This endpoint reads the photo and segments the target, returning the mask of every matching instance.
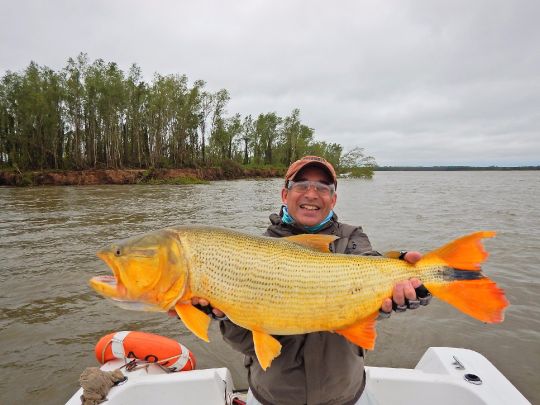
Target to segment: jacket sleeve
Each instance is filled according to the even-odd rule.
[[[363,231],[361,226],[355,228],[353,232],[350,234],[347,246],[344,252],[346,254],[350,254],[370,256],[382,256],[378,251],[373,250],[372,246],[367,235]]]
[[[243,328],[235,324],[229,320],[224,320],[219,323],[221,333],[224,340],[227,343],[234,349],[248,356],[255,356],[255,353],[252,335],[251,331]]]

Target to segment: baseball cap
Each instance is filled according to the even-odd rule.
[[[315,156],[305,156],[300,159],[292,163],[289,167],[286,173],[285,178],[285,185],[287,185],[288,181],[293,180],[300,170],[310,165],[319,167],[326,171],[329,176],[332,180],[335,186],[337,187],[337,178],[336,173],[333,166],[328,161],[321,157]]]

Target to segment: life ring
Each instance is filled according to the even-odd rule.
[[[156,362],[174,371],[186,371],[195,369],[196,365],[196,360],[192,352],[183,345],[172,339],[158,335],[144,332],[134,331],[122,331],[111,333],[102,337],[95,346],[95,354],[98,361],[102,364],[114,359],[134,358],[150,362]]]

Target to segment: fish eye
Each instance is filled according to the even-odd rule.
[[[117,247],[114,252],[115,256],[119,257],[121,254],[121,249],[118,247]]]

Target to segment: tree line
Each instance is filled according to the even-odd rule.
[[[314,140],[314,130],[300,121],[300,109],[294,109],[287,117],[280,117],[275,112],[261,113],[257,117],[227,114],[227,104],[231,98],[226,88],[213,93],[206,89],[204,81],[198,80],[190,84],[186,76],[177,74],[165,75],[155,74],[150,84],[143,80],[141,69],[134,63],[126,74],[113,62],[106,62],[101,59],[90,62],[86,54],[81,53],[75,58],[69,58],[65,67],[59,72],[32,62],[20,73],[9,71],[3,75],[0,84],[0,163],[2,167],[20,170],[115,168],[168,168],[213,166],[232,161],[245,165],[261,165],[286,166],[302,156],[309,154],[319,155],[345,170],[351,165],[369,167],[374,165],[373,157],[365,156],[359,147],[345,154],[341,145]]]

